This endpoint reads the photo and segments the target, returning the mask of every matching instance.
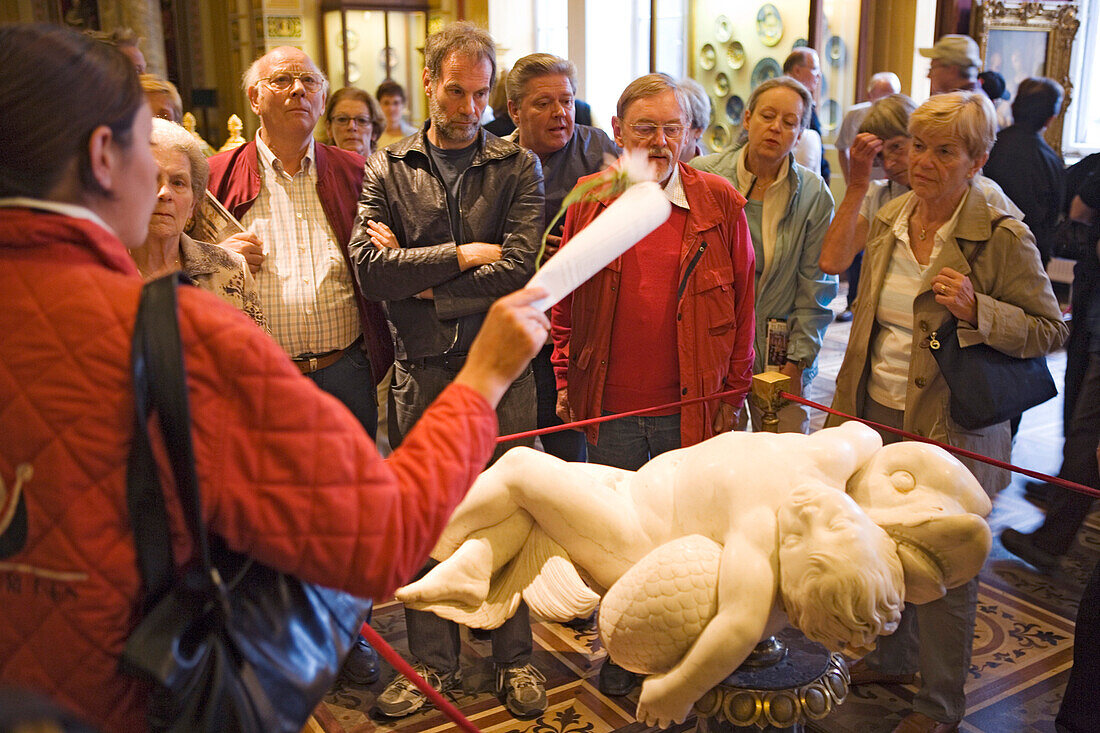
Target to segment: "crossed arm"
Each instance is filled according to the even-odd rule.
[[[480,191],[462,210],[497,206],[505,211],[499,233],[500,241],[459,243],[451,241],[423,245],[401,241],[402,222],[394,222],[385,175],[375,159],[368,163],[359,202],[358,224],[349,249],[359,272],[364,294],[377,301],[417,297],[434,299],[439,319],[449,319],[486,311],[496,299],[525,285],[534,271],[534,262],[540,239],[539,225],[543,208],[541,168],[533,154],[526,153],[508,179],[511,189],[503,191]],[[482,221],[493,227],[493,215],[482,213],[480,217],[472,213],[470,221]],[[475,231],[472,236],[487,237],[487,231]]]

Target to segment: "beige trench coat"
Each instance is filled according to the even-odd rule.
[[[904,414],[904,430],[1004,461],[1010,460],[1011,444],[1008,421],[979,430],[966,430],[949,418],[949,389],[928,346],[929,336],[951,315],[945,307],[935,302],[930,279],[947,266],[969,277],[977,294],[978,325],[974,329],[961,322],[957,333],[962,346],[985,343],[1009,355],[1024,358],[1048,354],[1062,345],[1069,334],[1029,229],[1014,218],[1004,219],[994,232],[991,223],[1005,213],[987,203],[980,189],[972,186],[963,205],[953,237],[948,238],[937,257],[927,269],[913,305],[914,329]],[[848,414],[861,415],[866,397],[866,386],[871,367],[869,353],[877,327],[875,315],[892,252],[898,241],[893,234],[894,223],[912,192],[883,205],[871,224],[849,342],[838,377],[833,407]],[[991,496],[1008,484],[1009,471],[961,458]],[[966,258],[982,240],[990,240],[971,268]],[[831,415],[825,425],[837,425],[844,420]]]

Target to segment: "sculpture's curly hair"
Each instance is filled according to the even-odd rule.
[[[835,651],[844,644],[855,646],[872,646],[878,636],[896,631],[904,604],[904,574],[895,543],[884,530],[876,526],[873,539],[861,546],[849,545],[827,552],[816,552],[811,559],[811,568],[801,577],[790,583],[781,570],[781,591],[784,605],[790,622],[810,638]]]

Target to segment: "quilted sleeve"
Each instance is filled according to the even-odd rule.
[[[443,392],[390,459],[383,460],[357,420],[340,403],[299,373],[275,342],[246,319],[203,293],[186,289],[180,292],[181,329],[186,357],[196,458],[205,512],[211,529],[223,537],[233,549],[249,553],[261,562],[309,581],[340,588],[365,597],[386,598],[422,566],[451,512],[491,456],[497,431],[495,412],[475,391],[454,384]]]

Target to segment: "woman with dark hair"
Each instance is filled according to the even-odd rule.
[[[367,91],[354,87],[343,87],[331,96],[326,107],[324,117],[328,143],[345,150],[355,152],[365,157],[369,156],[376,148],[376,144],[385,126],[385,119],[378,103]]]
[[[385,126],[377,143],[377,148],[383,148],[416,132],[417,128],[406,121],[404,117],[407,105],[407,100],[404,88],[398,83],[391,79],[381,83],[376,92],[376,97],[382,109],[385,120]]]
[[[132,64],[120,52],[60,26],[0,25],[0,268],[0,479],[0,570],[4,574],[5,610],[0,617],[0,684],[42,692],[105,731],[145,730],[148,685],[119,671],[119,657],[144,605],[125,491],[134,416],[130,359],[132,333],[143,282],[127,250],[142,245],[155,203],[158,168],[150,146],[151,114]],[[527,305],[545,293],[523,291],[494,304],[460,372],[389,459],[383,461],[358,421],[338,402],[301,375],[274,341],[229,306],[199,288],[180,287],[177,311],[186,366],[197,472],[206,524],[229,548],[308,581],[382,599],[420,568],[446,519],[493,451],[496,434],[495,404],[545,340],[549,324],[543,314]],[[183,532],[178,502],[168,496],[169,526]],[[178,541],[174,553],[181,566],[192,558],[187,541]]]

